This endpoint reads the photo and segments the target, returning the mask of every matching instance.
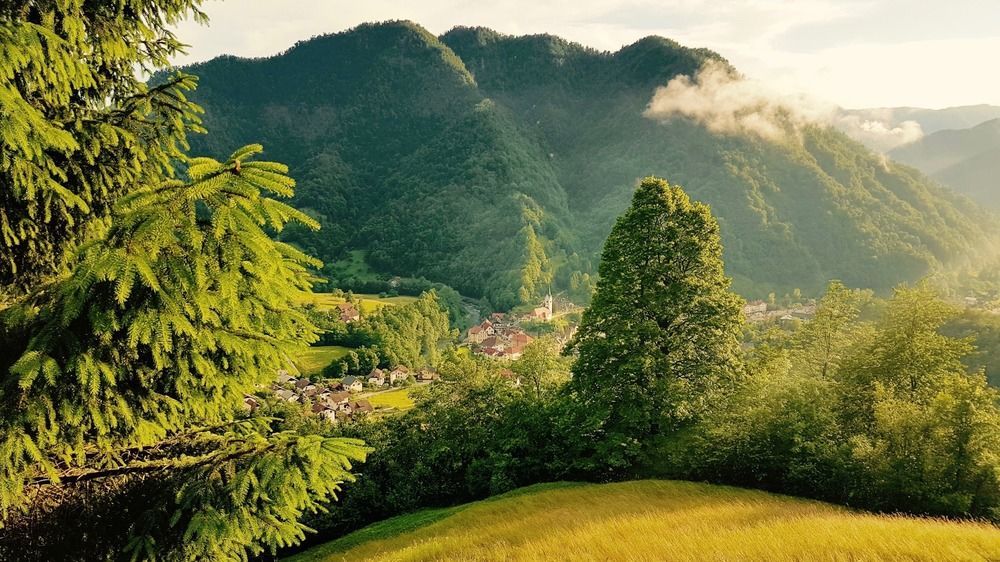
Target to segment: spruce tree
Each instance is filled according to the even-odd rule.
[[[351,477],[351,462],[363,459],[366,451],[359,441],[327,437],[308,424],[290,425],[278,418],[245,412],[243,396],[271,382],[288,355],[317,338],[317,330],[300,307],[309,290],[314,259],[270,236],[293,221],[315,228],[316,222],[278,199],[291,197],[294,184],[284,165],[254,159],[262,149],[254,144],[238,150],[224,161],[186,156],[186,134],[199,130],[198,107],[184,98],[195,78],[178,73],[153,89],[136,79],[136,69],[162,69],[181,46],[168,28],[185,16],[201,17],[197,0],[124,0],[116,2],[38,0],[5,3],[0,9],[0,319],[0,523],[0,558],[101,559],[235,560],[300,541],[307,529],[298,521],[305,511],[321,509]],[[60,544],[39,531],[61,516],[75,536]],[[100,508],[110,519],[83,520],[66,515]],[[73,539],[87,551],[65,550]]]
[[[577,352],[570,389],[582,407],[584,440],[594,448],[584,454],[586,468],[616,472],[626,470],[651,442],[702,411],[717,384],[741,370],[739,339],[742,324],[741,299],[728,290],[730,280],[724,275],[719,228],[706,205],[692,201],[680,188],[652,176],[641,181],[629,209],[617,221],[605,245],[599,270],[600,276],[591,306],[585,311],[578,333],[570,345]]]

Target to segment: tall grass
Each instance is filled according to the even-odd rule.
[[[390,520],[304,553],[294,558],[295,562],[350,560],[409,561],[413,560],[512,561],[559,560],[605,561],[612,560],[647,561],[823,560],[827,561],[916,560],[1000,560],[1000,529],[988,524],[860,513],[827,504],[735,488],[673,481],[641,481],[605,485],[537,486],[515,494],[447,510],[419,513]]]

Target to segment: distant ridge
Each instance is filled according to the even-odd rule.
[[[569,291],[596,268],[596,257],[616,216],[626,207],[638,177],[660,174],[711,205],[722,226],[728,272],[746,296],[820,289],[829,278],[885,291],[898,282],[914,280],[966,256],[988,236],[984,214],[969,202],[935,186],[913,170],[891,165],[836,131],[809,127],[799,143],[768,143],[759,139],[718,135],[682,118],[660,124],[642,116],[655,88],[678,75],[695,73],[708,59],[729,64],[711,50],[686,48],[664,37],[646,37],[614,53],[596,51],[551,35],[507,36],[485,28],[456,28],[437,38],[413,22],[387,22],[303,41],[281,55],[262,59],[219,58],[186,69],[202,78],[194,98],[205,106],[208,136],[194,139],[195,150],[221,155],[244,142],[262,140],[271,159],[287,162],[299,183],[295,203],[317,216],[324,227],[318,234],[292,233],[289,238],[328,261],[343,257],[348,250],[364,250],[372,267],[388,274],[424,276],[504,307],[537,299],[548,284]]]

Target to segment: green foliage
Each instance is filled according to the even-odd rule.
[[[520,357],[512,363],[510,368],[521,380],[526,389],[539,399],[545,394],[563,386],[570,379],[570,358],[560,356],[558,343],[550,336],[533,339],[525,348]]]
[[[198,107],[184,98],[195,79],[179,73],[151,89],[136,79],[138,72],[164,68],[182,47],[169,30],[188,14],[203,20],[195,0],[130,0],[108,3],[72,0],[9,3],[0,9],[0,297],[0,526],[0,557],[24,559],[100,559],[235,560],[300,541],[306,529],[299,521],[304,513],[320,509],[351,476],[350,465],[367,454],[360,442],[285,429],[265,415],[245,416],[244,396],[271,382],[277,369],[318,334],[300,304],[311,291],[312,270],[322,264],[288,244],[271,239],[291,222],[315,229],[318,223],[280,200],[292,197],[294,184],[283,164],[254,160],[260,145],[244,146],[223,161],[186,156],[186,133],[198,130]]]
[[[593,462],[614,471],[626,470],[650,440],[702,412],[716,387],[740,371],[739,344],[742,299],[728,291],[729,281],[723,274],[718,226],[705,205],[691,201],[681,189],[657,178],[644,178],[630,208],[617,222],[604,248],[597,290],[571,346],[578,352],[570,387],[586,412],[585,431],[594,442]]]
[[[815,318],[787,341],[773,340],[758,346],[750,371],[754,374],[739,384],[692,430],[670,445],[666,458],[674,474],[731,482],[823,498],[878,510],[996,518],[1000,515],[1000,394],[989,387],[981,373],[968,372],[960,360],[971,350],[969,341],[941,335],[940,329],[957,313],[926,286],[898,289],[886,308],[872,322],[859,316],[857,305],[869,296],[862,292],[851,292],[834,283]]]
[[[551,36],[508,37],[486,29],[457,28],[436,39],[409,22],[388,22],[302,42],[281,56],[255,60],[219,59],[194,67],[204,83],[196,98],[208,108],[204,119],[213,132],[197,145],[213,154],[246,138],[262,139],[276,157],[288,162],[301,184],[296,201],[324,226],[318,234],[300,230],[285,238],[332,263],[350,251],[364,250],[367,263],[384,275],[422,276],[446,284],[471,297],[486,297],[497,310],[531,302],[551,284],[580,304],[588,301],[599,252],[617,216],[628,206],[638,176],[663,175],[684,186],[694,199],[710,204],[721,225],[728,274],[741,294],[764,298],[769,292],[819,294],[830,278],[886,293],[900,281],[914,281],[983,246],[992,221],[967,201],[955,197],[909,169],[890,164],[833,130],[808,129],[799,142],[775,144],[751,138],[718,136],[683,118],[660,124],[642,116],[655,88],[680,74],[691,75],[716,54],[651,36],[613,53],[598,52]],[[244,83],[268,84],[267,88],[243,89]],[[363,267],[345,273],[362,279]]]
[[[326,374],[332,376],[341,373],[366,375],[375,367],[390,367],[402,365],[412,368],[436,365],[439,361],[441,350],[454,341],[458,333],[450,328],[448,311],[444,311],[435,291],[429,291],[410,304],[382,307],[376,312],[346,326],[346,331],[338,336],[327,334],[329,341],[349,346],[360,346],[355,352],[351,352],[342,362],[332,364]]]
[[[15,2],[0,8],[0,207],[0,291],[24,292],[40,280],[62,273],[78,244],[94,238],[105,228],[114,201],[136,185],[149,185],[172,173],[170,161],[182,157],[186,131],[198,131],[198,107],[186,101],[185,93],[194,87],[194,78],[179,73],[156,88],[147,88],[137,77],[136,69],[164,68],[182,46],[169,29],[188,14],[202,21],[198,0],[139,0],[109,4],[92,4],[76,0],[64,2]]]

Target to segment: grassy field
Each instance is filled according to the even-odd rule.
[[[387,520],[287,559],[296,562],[355,560],[415,561],[420,560],[479,560],[534,561],[538,560],[633,561],[727,561],[760,560],[791,561],[962,560],[969,561],[1000,560],[1000,528],[984,524],[859,513],[823,503],[734,488],[676,481],[642,481],[612,484],[554,484],[529,487],[492,499],[452,508],[427,510]]]
[[[377,295],[359,294],[354,294],[355,300],[358,305],[362,314],[368,314],[388,305],[408,304],[416,301],[417,297],[407,296],[400,296],[381,298]],[[313,293],[311,302],[317,306],[320,310],[328,310],[339,304],[346,302],[345,298],[335,296],[330,293]]]
[[[399,411],[403,411],[408,410],[414,407],[414,403],[411,397],[411,391],[416,387],[407,387],[389,391],[372,394],[364,397],[376,408],[392,408]]]
[[[292,361],[299,370],[302,375],[307,376],[320,374],[325,367],[335,360],[345,356],[351,349],[346,347],[336,346],[316,346],[308,348]]]

